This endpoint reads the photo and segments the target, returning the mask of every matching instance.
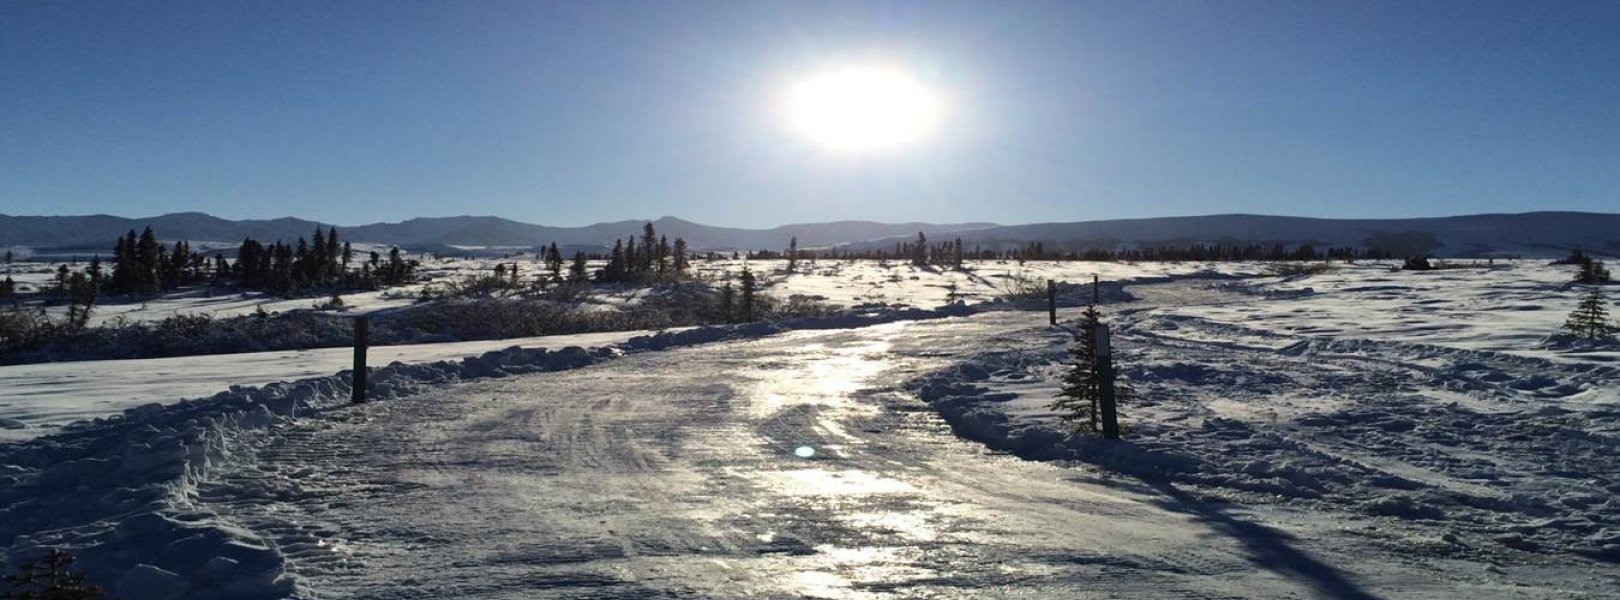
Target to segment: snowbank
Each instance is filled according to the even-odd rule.
[[[245,431],[276,426],[350,402],[351,372],[255,388],[236,387],[211,397],[164,406],[152,403],[113,417],[77,424],[62,433],[23,444],[0,446],[0,538],[7,543],[9,560],[26,559],[52,546],[72,549],[87,575],[123,600],[151,598],[273,598],[288,595],[293,581],[281,570],[282,558],[271,544],[214,516],[193,510],[189,497],[214,467],[233,458],[234,439]],[[617,355],[615,348],[586,349],[575,347],[554,351],[515,347],[461,360],[418,364],[395,363],[373,371],[370,397],[379,401],[415,392],[423,387],[462,380],[577,368]]]

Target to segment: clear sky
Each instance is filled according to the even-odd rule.
[[[842,219],[1025,222],[1242,212],[1312,216],[1387,217],[1543,210],[1620,211],[1620,1],[1244,1],[994,2],[454,1],[59,2],[0,0],[0,213],[149,215],[194,209],[229,218],[304,217],[347,225],[420,216],[495,215],[556,226],[673,215],[710,224],[748,226]],[[854,64],[899,68],[930,92],[940,108],[932,131],[908,144],[871,152],[831,151],[789,127],[782,108],[787,91],[817,73]]]

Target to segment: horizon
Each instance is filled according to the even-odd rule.
[[[1246,213],[1211,213],[1062,221],[1009,222],[969,221],[929,221],[925,220],[881,221],[851,218],[779,223],[761,226],[744,226],[705,222],[674,215],[663,215],[653,218],[622,218],[579,224],[561,224],[527,221],[507,216],[488,214],[467,214],[411,217],[398,220],[385,220],[345,224],[291,215],[275,217],[234,219],[199,210],[186,210],[146,216],[129,216],[107,213],[82,214],[32,215],[0,213],[0,217],[27,218],[75,218],[108,217],[134,221],[139,221],[186,215],[196,215],[238,223],[248,222],[303,221],[341,229],[382,225],[397,225],[415,221],[463,219],[498,219],[519,224],[564,229],[628,223],[656,223],[671,220],[709,227],[760,231],[799,226],[847,223],[872,223],[886,225],[983,225],[993,228],[1122,221],[1141,221],[1230,217],[1245,217],[1341,221],[1406,221],[1508,216],[1523,216],[1541,214],[1620,215],[1620,211],[1543,209],[1514,212],[1491,212],[1450,214],[1426,216],[1369,217],[1322,217],[1302,215]]]
[[[1603,210],[1616,202],[1620,153],[1620,77],[1620,42],[1604,25],[1620,20],[1620,5],[1605,2],[1240,5],[1031,1],[985,6],[971,3],[759,4],[512,3],[6,3],[0,9],[0,154],[0,204],[7,213],[205,212],[229,219],[270,219],[282,213],[329,223],[376,223],[397,215],[493,214],[523,222],[579,226],[630,214],[681,214],[694,221],[746,228],[834,220],[1028,223],[1150,218],[1198,214],[1283,214],[1319,218],[1421,218],[1460,214]]]

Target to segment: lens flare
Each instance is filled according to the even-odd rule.
[[[938,116],[938,103],[927,89],[903,71],[891,68],[857,67],[830,72],[807,80],[793,90],[789,108],[792,125],[799,132],[828,149],[840,151],[870,151],[901,145],[921,138],[933,128]]]

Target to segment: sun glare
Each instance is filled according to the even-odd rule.
[[[789,107],[791,123],[795,130],[828,149],[843,151],[869,151],[901,145],[918,139],[931,129],[937,117],[938,108],[934,97],[922,85],[902,71],[889,68],[859,67],[840,70],[818,76],[801,83],[792,92]]]

